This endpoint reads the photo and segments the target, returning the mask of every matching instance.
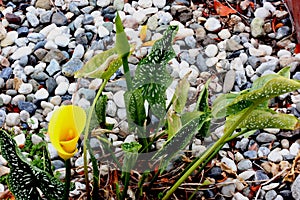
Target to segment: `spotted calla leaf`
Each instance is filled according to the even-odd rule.
[[[201,127],[206,120],[207,118],[206,114],[202,112],[192,112],[193,114],[192,113],[193,118],[186,116],[190,119],[185,119],[185,124],[183,124],[181,129],[170,138],[164,145],[153,157],[155,159],[161,157],[159,156],[164,156],[160,167],[164,170],[169,161],[189,144],[191,143],[192,139],[201,128]]]
[[[287,130],[293,130],[300,127],[300,122],[295,116],[287,114],[282,113],[278,113],[270,109],[256,109],[258,110],[254,110],[241,122],[237,128],[245,128],[248,130],[254,130],[268,128],[275,128]],[[233,115],[227,118],[225,126],[225,129],[228,129],[235,121],[241,117],[241,115],[246,111],[244,111],[236,115]]]
[[[99,123],[102,128],[107,128],[105,127],[106,117],[106,111],[107,99],[108,99],[107,95],[104,95],[100,96],[97,100],[95,107],[95,113],[97,117],[97,119]]]
[[[131,129],[133,132],[136,127],[143,127],[144,124],[146,119],[146,113],[144,105],[144,97],[142,96],[141,89],[135,89],[137,90],[130,91],[126,91],[124,95],[125,105],[126,105],[127,117],[130,129]]]
[[[163,36],[160,40],[156,41],[152,48],[151,53],[145,58],[140,61],[137,67],[136,73],[133,82],[133,88],[135,89],[142,88],[142,94],[149,103],[152,110],[155,115],[160,118],[165,115],[165,92],[167,88],[171,83],[172,80],[170,74],[166,71],[166,65],[169,60],[175,57],[175,53],[172,47],[172,43],[177,32],[178,28],[177,26],[170,26],[165,32]]]
[[[212,114],[217,118],[221,118],[232,114],[236,114],[249,107],[254,105],[258,107],[265,107],[259,105],[264,105],[266,101],[280,95],[296,90],[300,88],[300,82],[286,78],[282,76],[275,76],[269,80],[262,86],[257,89],[239,95],[233,99],[229,99],[230,103],[222,102],[221,104],[220,100],[217,100],[217,103],[214,104]],[[225,97],[219,97],[224,98]]]
[[[1,152],[2,156],[6,159],[10,168],[10,173],[8,178],[9,188],[14,195],[17,200],[39,199],[43,199],[40,195],[38,188],[47,199],[56,200],[62,199],[64,192],[64,184],[56,179],[48,173],[39,169],[40,168],[35,167],[28,162],[17,146],[13,138],[6,133],[5,131],[1,130],[0,133],[0,142]]]

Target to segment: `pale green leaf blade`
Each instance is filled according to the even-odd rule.
[[[174,110],[178,113],[182,113],[183,110],[187,101],[189,88],[190,88],[190,85],[187,79],[190,73],[189,73],[185,75],[182,80],[180,80],[175,90],[174,97],[173,95],[172,101],[174,108]]]
[[[282,113],[278,113],[270,109],[266,109],[262,110],[260,109],[256,109],[258,110],[254,110],[241,122],[237,128],[245,128],[248,130],[254,130],[268,128],[274,128],[288,130],[293,130],[300,126],[300,122],[295,116]],[[237,115],[233,115],[227,118],[225,126],[225,129],[227,129],[244,113],[242,112]]]
[[[228,93],[226,94],[221,94],[220,96],[216,97],[218,98],[214,101],[212,109],[212,113],[213,117],[217,119],[225,117],[227,113],[227,110],[226,110],[229,104],[239,95],[235,93]]]
[[[117,15],[115,19],[116,29],[116,42],[115,46],[120,57],[126,56],[125,57],[129,55],[130,51],[130,46],[125,32],[124,31],[123,25],[120,17],[118,12],[117,11]]]
[[[300,89],[300,82],[293,80],[280,76],[276,76],[268,80],[264,85],[259,88],[240,95],[233,99],[229,99],[230,103],[226,102],[225,103],[219,100],[217,102],[221,105],[215,104],[214,106],[213,113],[214,117],[218,118],[227,116],[232,114],[236,114],[249,107],[255,105],[258,107],[265,107],[266,101],[275,97],[295,90]],[[225,99],[226,99],[226,95],[225,97],[219,97]]]
[[[80,70],[75,73],[75,78],[87,77],[92,78],[103,78],[107,79],[107,77],[110,78],[110,77],[122,64],[122,60],[120,56],[119,56],[116,48],[112,48],[110,49],[102,52],[92,57]]]
[[[168,130],[167,128],[168,138],[171,138],[174,134],[178,132],[182,126],[181,121],[181,119],[179,115],[172,111],[169,111],[167,116]]]

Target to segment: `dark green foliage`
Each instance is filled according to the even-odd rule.
[[[43,171],[36,167],[30,164],[23,155],[12,137],[8,135],[5,131],[1,130],[0,133],[0,142],[1,152],[2,156],[6,159],[10,168],[10,173],[8,178],[9,188],[14,195],[17,200],[26,200],[30,199],[32,200],[36,200],[42,199],[37,189],[38,188],[42,191],[43,195],[48,199],[58,200],[62,198],[64,191],[64,184],[59,181],[47,172]]]
[[[166,113],[165,111],[166,107],[165,100],[165,92],[167,88],[170,84],[172,80],[170,75],[166,69],[166,65],[169,60],[175,57],[175,53],[172,47],[172,43],[175,36],[177,32],[178,28],[177,26],[170,26],[165,32],[162,39],[158,40],[153,46],[150,54],[145,58],[140,61],[137,67],[135,78],[133,80],[133,89],[141,89],[141,93],[143,97],[147,100],[153,113],[160,119],[164,117]]]
[[[99,123],[102,128],[105,128],[106,118],[106,109],[107,101],[108,97],[105,95],[101,95],[97,100],[95,107],[95,111],[97,118],[97,119]]]

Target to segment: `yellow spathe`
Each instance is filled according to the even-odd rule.
[[[57,151],[60,157],[66,160],[74,156],[74,154],[78,151],[76,147],[79,137],[85,126],[86,120],[86,113],[81,107],[72,105],[65,105],[55,110],[50,120],[48,127],[48,132],[51,142]]]

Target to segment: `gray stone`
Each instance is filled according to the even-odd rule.
[[[29,23],[32,27],[35,27],[39,25],[39,21],[38,17],[34,14],[30,12],[27,12],[26,15],[27,19]]]
[[[25,134],[23,133],[20,134],[14,137],[15,143],[16,141],[17,146],[22,147],[24,147],[26,140]]]
[[[139,3],[137,4],[143,8],[148,8],[152,6],[152,0],[140,0],[137,2]]]
[[[117,108],[116,103],[115,105],[114,101],[110,100],[107,102],[107,105],[106,112],[109,116],[114,117],[116,116]]]
[[[72,53],[72,58],[77,58],[81,59],[84,55],[85,52],[84,47],[82,44],[78,44],[75,48],[73,54]]]
[[[300,198],[300,175],[298,175],[292,185],[291,188],[292,195],[294,199],[299,200]]]
[[[76,58],[71,58],[69,61],[62,66],[62,72],[65,76],[69,77],[74,76],[75,72],[79,70],[83,67],[83,63],[80,59]]]
[[[69,83],[67,82],[61,82],[61,84],[60,82],[55,90],[55,95],[63,95],[68,91]]]
[[[271,142],[276,140],[278,138],[274,135],[269,133],[263,132],[264,133],[260,133],[256,138],[257,143],[258,142],[265,143]]]
[[[18,113],[8,113],[6,116],[6,125],[9,126],[15,126],[19,124],[20,122],[20,114]]]
[[[256,69],[256,73],[257,73],[262,75],[265,71],[269,70],[274,71],[276,67],[279,62],[279,60],[277,59],[270,59],[272,60],[263,63]]]
[[[52,76],[57,72],[61,70],[61,68],[58,62],[54,59],[52,59],[46,69],[47,73],[51,76]]]
[[[0,127],[2,127],[4,125],[6,117],[6,112],[4,110],[0,109]]]
[[[193,36],[186,36],[188,37],[184,37],[186,38],[184,39],[186,44],[189,48],[195,48],[196,46],[197,41],[196,40]]]
[[[280,150],[280,148],[276,148],[270,152],[268,156],[268,160],[272,162],[279,162],[283,160],[283,158],[281,154],[280,153],[281,148]]]
[[[116,92],[113,97],[114,102],[115,102],[118,107],[123,108],[125,107],[124,96],[125,91],[121,90],[121,91]]]
[[[238,164],[237,166],[238,170],[243,171],[247,170],[252,168],[252,162],[248,159],[244,159],[246,160],[241,160]]]
[[[232,184],[233,180],[232,178],[227,178],[226,181],[222,182],[224,183],[228,182],[230,184],[226,184],[222,187],[221,192],[224,196],[228,197],[232,197],[235,192],[236,187],[234,183],[233,182]]]
[[[225,76],[224,80],[223,89],[223,93],[227,93],[231,91],[234,85],[236,77],[236,75],[235,71],[231,69],[231,70],[228,71]]]
[[[109,5],[111,2],[111,0],[97,0],[97,6],[101,7],[105,7]]]
[[[270,149],[266,147],[261,146],[260,148],[259,146],[258,153],[258,157],[265,157],[269,155],[270,151]]]
[[[265,199],[268,200],[272,200],[276,198],[277,194],[275,190],[271,190],[267,192],[266,191]]]
[[[235,51],[245,48],[235,40],[233,39],[229,39],[227,40],[226,41],[226,50],[229,51]]]
[[[259,7],[258,9],[257,7],[254,13],[254,15],[256,18],[260,18],[264,19],[270,16],[272,14],[264,7]]]
[[[24,56],[30,55],[32,52],[32,48],[27,46],[23,46],[25,47],[21,47],[16,50],[10,57],[12,59],[17,60]]]
[[[221,160],[221,162],[225,163],[226,165],[230,167],[233,171],[237,171],[237,167],[233,160],[230,159],[226,157],[223,157]]]
[[[53,143],[48,143],[47,147],[48,145],[48,149],[50,156],[51,160],[56,159],[54,158],[58,158],[58,154],[56,150],[52,144]]]
[[[166,0],[153,0],[153,5],[158,8],[163,8],[166,4]]]

